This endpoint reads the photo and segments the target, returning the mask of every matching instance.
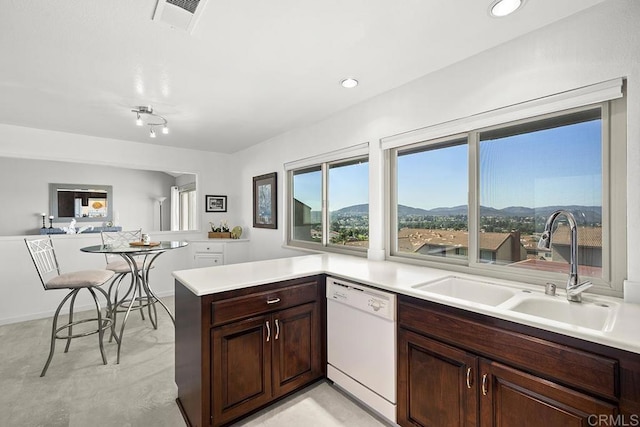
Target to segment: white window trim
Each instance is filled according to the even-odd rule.
[[[453,134],[462,133],[510,122],[585,106],[623,97],[623,78],[615,79],[544,97],[450,121],[396,135],[386,137],[381,139],[381,149],[386,150],[404,146],[415,143],[446,137]]]
[[[317,166],[323,163],[329,163],[343,160],[351,158],[364,156],[369,154],[369,142],[364,143],[329,152],[306,158],[285,163],[284,166],[285,171],[295,170],[307,167]]]

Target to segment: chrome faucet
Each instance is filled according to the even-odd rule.
[[[538,244],[538,248],[549,250],[551,246],[552,234],[552,228],[558,217],[562,215],[566,217],[569,223],[570,229],[570,272],[566,287],[567,299],[572,302],[582,302],[582,293],[593,285],[589,280],[579,284],[578,275],[578,253],[577,230],[577,224],[575,218],[570,212],[563,210],[558,210],[551,213],[546,222],[545,227]]]

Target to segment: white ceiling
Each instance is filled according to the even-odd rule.
[[[496,19],[488,16],[488,0],[208,0],[193,35],[152,20],[157,0],[2,0],[0,19],[0,123],[210,151],[233,153],[294,128],[311,124],[355,104],[441,68],[604,1],[600,0],[527,0],[523,8],[508,18]],[[150,104],[169,121],[171,133],[150,140],[147,130],[135,126],[134,106]],[[346,76],[354,76],[362,83],[355,89],[343,89],[338,83]]]

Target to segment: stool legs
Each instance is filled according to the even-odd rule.
[[[53,321],[51,337],[50,350],[48,358],[42,371],[39,377],[44,377],[51,361],[54,353],[55,347],[55,343],[57,332],[57,327],[58,317],[61,310],[64,305],[69,298],[75,295],[79,292],[79,288],[68,293],[57,308],[53,318]]]
[[[63,339],[67,341],[64,353],[68,351],[71,339],[90,335],[96,333],[98,334],[99,346],[103,364],[107,364],[106,356],[103,345],[104,331],[107,327],[111,327],[111,333],[115,335],[118,344],[120,340],[115,333],[115,326],[111,316],[113,310],[107,293],[99,287],[87,287],[88,290],[92,296],[96,308],[97,318],[88,319],[84,319],[77,321],[72,320],[74,316],[73,309],[77,295],[81,288],[75,289],[68,293],[63,299],[56,310],[53,319],[50,348],[48,358],[42,371],[39,377],[44,377],[51,362],[55,349],[56,339]],[[74,335],[73,332],[73,326],[80,323],[90,322],[97,321],[97,328],[94,330]],[[68,323],[58,328],[58,322],[60,311],[69,299],[71,299],[70,303]],[[103,318],[102,310],[94,289],[96,289],[103,294],[107,302],[107,316]],[[66,330],[66,335],[60,335],[59,332]]]
[[[79,291],[79,289],[77,289],[73,294],[71,298],[69,310],[68,331],[67,336],[68,334],[67,342],[63,353],[67,353],[70,346],[72,333],[73,323],[73,310],[75,302],[75,300]]]

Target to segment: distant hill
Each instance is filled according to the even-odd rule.
[[[369,204],[357,204],[359,205],[354,205],[339,209],[330,213],[341,216],[344,215],[368,215],[369,211]]]
[[[562,207],[554,206],[541,207],[534,210],[533,208],[518,206],[513,206],[500,209],[496,209],[491,207],[481,206],[480,211],[481,216],[504,217],[518,217],[549,216],[552,212]],[[398,205],[398,215],[400,218],[410,216],[452,216],[467,215],[467,206],[463,205],[451,207],[441,207],[427,210],[427,209]],[[569,210],[575,216],[578,223],[585,223],[602,222],[602,208],[598,206],[580,206],[574,205],[561,208]],[[331,212],[340,216],[356,216],[368,214],[368,204],[359,204],[350,206]]]

